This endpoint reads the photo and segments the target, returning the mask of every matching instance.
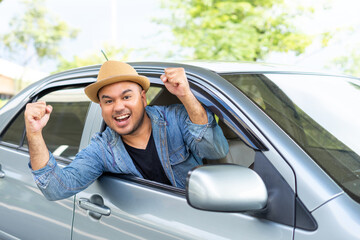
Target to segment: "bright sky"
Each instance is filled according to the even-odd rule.
[[[273,54],[274,56],[269,57],[268,61],[274,61],[278,63],[297,65],[318,69],[323,69],[336,57],[343,55],[348,55],[356,46],[360,48],[360,19],[358,13],[360,9],[360,1],[358,0],[286,0],[287,2],[292,3],[298,2],[305,6],[314,6],[316,15],[312,18],[304,18],[298,19],[297,25],[301,27],[303,31],[309,34],[315,34],[324,31],[331,31],[337,29],[350,29],[347,33],[333,37],[327,48],[321,48],[320,43],[316,42],[308,48],[306,52],[300,56],[295,56],[292,54]],[[328,9],[324,11],[319,9],[324,2],[328,7]],[[353,32],[349,31],[352,27]],[[336,69],[330,69],[336,72]]]
[[[168,28],[158,26],[151,20],[155,17],[167,15],[166,10],[160,8],[160,0],[60,0],[46,0],[49,10],[70,25],[81,30],[76,40],[63,42],[63,55],[68,59],[74,55],[85,55],[87,51],[99,49],[99,54],[103,43],[114,41],[120,46],[132,48],[143,48],[144,50],[132,55],[130,60],[161,60],[167,50],[176,48],[171,44],[172,36]],[[330,6],[334,6],[333,10],[325,12],[316,12],[315,19],[298,19],[299,25],[309,33],[313,33],[323,29],[333,29],[337,27],[349,26],[360,27],[360,19],[357,15],[360,8],[360,0],[286,0],[290,3],[299,2],[317,7],[320,2],[328,2]],[[320,50],[317,44],[312,45],[305,54],[299,57],[289,54],[273,54],[267,60],[271,62],[323,68],[332,57],[341,53],[348,48],[355,45],[359,36],[355,35],[344,39],[334,39],[331,46],[325,50]],[[8,23],[12,17],[23,12],[18,0],[4,0],[0,5],[0,33],[4,33],[8,28]],[[44,71],[55,66],[49,64],[32,66]]]
[[[151,20],[155,17],[165,13],[160,7],[160,1],[156,0],[130,0],[132,1],[116,0],[47,0],[48,9],[55,15],[66,22],[71,26],[80,30],[76,40],[68,40],[63,42],[63,55],[70,60],[73,55],[78,55],[83,56],[92,51],[99,49],[99,54],[104,43],[109,43],[116,42],[117,46],[122,46],[130,48],[143,48],[144,50],[133,54],[131,60],[143,60],[149,52],[163,51],[170,47],[171,40],[170,39],[169,30],[159,26]],[[0,25],[0,33],[4,33],[8,28],[8,23],[12,17],[23,12],[22,6],[19,0],[4,0],[0,5],[0,14],[1,18]],[[48,65],[45,64],[39,68],[44,71]],[[158,60],[156,55],[152,55],[151,59]],[[50,68],[55,66],[49,65]]]

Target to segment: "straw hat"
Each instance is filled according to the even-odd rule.
[[[86,95],[94,102],[99,103],[98,92],[101,88],[107,85],[118,82],[125,81],[129,81],[137,83],[145,90],[145,92],[149,89],[150,83],[148,78],[144,76],[138,74],[134,68],[128,64],[123,62],[117,61],[106,61],[101,67],[97,79],[96,83],[91,84],[84,89]]]

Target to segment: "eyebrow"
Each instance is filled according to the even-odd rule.
[[[131,89],[127,89],[123,91],[122,91],[121,95],[123,95],[129,92],[130,92],[134,91]],[[101,98],[102,99],[108,98],[111,99],[111,97],[107,95],[102,95]]]
[[[127,89],[123,91],[121,95],[123,95],[129,92],[130,92],[134,91],[131,89]]]
[[[101,99],[110,98],[112,97],[106,95],[102,95],[101,98]]]

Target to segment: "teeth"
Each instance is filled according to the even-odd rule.
[[[130,116],[128,115],[123,115],[115,118],[118,120],[122,120]]]

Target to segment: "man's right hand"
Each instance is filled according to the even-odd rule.
[[[42,130],[46,125],[50,117],[50,115],[53,109],[51,105],[46,105],[46,102],[40,101],[38,102],[32,103],[28,103],[26,106],[25,114],[24,115],[25,119],[26,131],[28,136],[32,134],[36,134],[41,133]]]
[[[49,152],[42,136],[42,130],[46,125],[50,117],[50,115],[53,109],[52,106],[48,105],[44,102],[39,102],[31,103],[27,103],[24,115],[26,128],[26,133],[28,141],[29,152],[30,156],[31,166],[33,170],[37,170],[44,167],[47,163],[49,159]]]

